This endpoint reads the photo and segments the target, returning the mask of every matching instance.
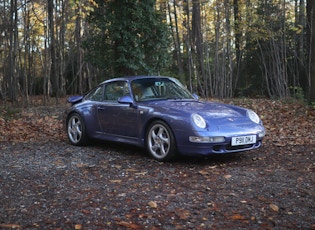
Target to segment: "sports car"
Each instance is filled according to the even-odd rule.
[[[86,145],[90,139],[95,139],[125,143],[143,147],[153,158],[159,161],[168,161],[179,155],[190,155],[190,156],[231,153],[260,148],[265,134],[265,129],[261,120],[255,112],[249,109],[221,103],[201,101],[196,94],[191,93],[176,79],[171,77],[155,76],[133,76],[111,79],[103,82],[83,96],[72,96],[67,101],[72,104],[65,113],[65,123],[67,135],[72,145]]]

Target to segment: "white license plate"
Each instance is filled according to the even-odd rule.
[[[256,143],[256,135],[249,135],[247,136],[242,136],[236,137],[232,137],[232,141],[231,144],[232,146],[236,146],[250,144]]]

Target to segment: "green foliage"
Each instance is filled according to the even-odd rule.
[[[306,99],[304,97],[304,92],[302,87],[295,86],[291,86],[290,88],[290,92],[291,96],[292,96],[296,99],[298,100],[302,100]]]
[[[155,10],[154,5],[155,1],[151,0],[143,1],[130,1],[126,0],[114,1],[109,1],[105,2],[100,0],[96,9],[91,14],[89,21],[92,26],[90,30],[89,35],[85,41],[84,46],[88,52],[88,60],[98,67],[106,71],[107,74],[119,76],[124,75],[147,74],[158,74],[168,62],[168,56],[169,34],[167,26],[162,20],[161,15]]]

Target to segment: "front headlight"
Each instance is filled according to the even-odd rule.
[[[247,112],[247,116],[254,122],[258,124],[259,124],[260,120],[259,116],[253,111],[252,110],[248,110]]]
[[[192,120],[194,124],[198,127],[203,129],[206,128],[206,123],[203,117],[198,114],[195,114],[195,113],[191,115]]]

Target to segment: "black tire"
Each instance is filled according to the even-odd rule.
[[[67,135],[72,145],[78,146],[82,146],[87,144],[87,141],[88,137],[87,137],[85,125],[83,120],[80,116],[80,115],[76,113],[71,113],[73,114],[70,114],[67,120]]]
[[[171,130],[167,124],[165,122],[161,121],[154,121],[149,127],[147,131],[146,140],[146,144],[147,150],[153,158],[159,161],[169,161],[173,159],[176,155],[177,154],[175,138]]]

